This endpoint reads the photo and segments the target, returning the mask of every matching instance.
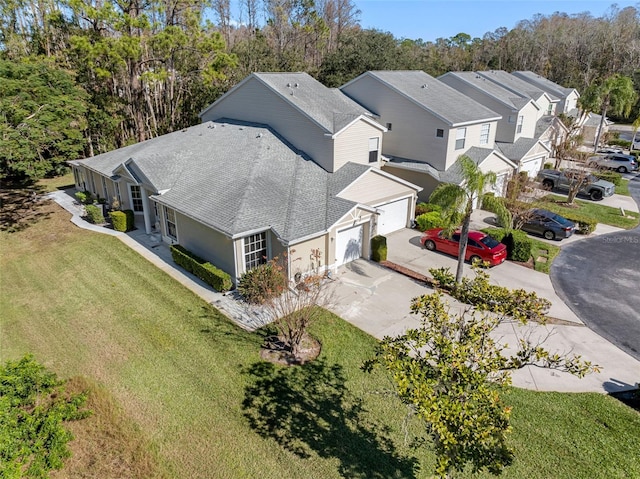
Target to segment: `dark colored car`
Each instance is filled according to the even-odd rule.
[[[495,266],[500,264],[506,260],[507,254],[506,246],[485,233],[471,230],[469,234],[465,258],[472,263],[479,260],[488,262],[490,265]],[[446,232],[441,228],[438,228],[425,231],[420,241],[425,248],[431,251],[439,251],[453,256],[458,257],[460,236],[460,231],[456,231],[451,237],[447,237]]]
[[[532,211],[532,217],[520,228],[524,231],[531,233],[540,235],[549,240],[568,238],[573,234],[576,228],[574,223],[560,215],[544,209],[536,209]]]

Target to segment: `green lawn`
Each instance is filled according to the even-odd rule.
[[[559,247],[539,240],[530,236],[532,243],[532,255],[534,262],[534,267],[536,271],[543,272],[549,275],[550,268],[554,258],[557,256],[560,251]]]
[[[631,196],[629,190],[629,180],[623,179],[622,179],[619,185],[617,185],[615,189],[615,193],[618,194],[626,196]]]
[[[372,353],[376,340],[328,312],[312,331],[323,342],[320,359],[300,368],[280,368],[260,361],[259,350],[263,333],[248,333],[234,326],[216,310],[115,239],[75,228],[55,206],[53,212],[20,233],[0,233],[2,284],[0,290],[0,359],[17,358],[28,351],[62,377],[83,376],[112,399],[127,430],[134,430],[157,463],[154,477],[199,478],[429,478],[434,458],[428,450],[414,450],[404,440],[405,409],[388,396],[377,394],[391,384],[383,375],[366,375],[359,367]],[[504,398],[514,406],[512,444],[516,451],[516,463],[505,472],[504,478],[545,478],[640,477],[640,414],[609,397],[598,394],[566,394],[540,393],[511,389]],[[418,424],[410,423],[409,432],[420,430]],[[77,472],[63,477],[90,477]]]
[[[637,226],[639,221],[640,215],[635,212],[625,211],[625,217],[621,215],[620,209],[600,204],[597,202],[575,199],[575,207],[568,207],[562,202],[566,201],[566,197],[550,194],[544,197],[540,203],[540,206],[556,212],[561,215],[566,212],[577,213],[583,216],[595,219],[597,222],[625,229],[631,229]]]

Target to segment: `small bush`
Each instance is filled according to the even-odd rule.
[[[599,171],[594,173],[595,177],[614,183],[615,186],[620,186],[622,179],[622,174],[612,171]]]
[[[576,224],[576,233],[579,234],[587,235],[593,232],[597,226],[598,222],[592,218],[581,215],[578,213],[570,211],[563,211],[558,213]]]
[[[508,232],[502,228],[497,229],[493,228],[483,229],[482,231],[488,234],[498,241],[506,245],[507,249],[507,257],[509,260],[521,262],[527,262],[530,258],[532,254],[533,243],[524,231],[516,230],[512,230]]]
[[[111,211],[109,215],[111,219],[114,230],[124,232],[132,231],[135,227],[135,213],[131,210],[126,210],[122,211]]]
[[[522,322],[533,320],[543,323],[546,321],[545,317],[551,305],[548,300],[538,297],[535,292],[528,292],[524,290],[514,290],[501,286],[490,284],[488,274],[479,267],[474,265],[473,269],[476,275],[474,278],[464,277],[460,283],[454,283],[453,274],[449,273],[449,268],[431,269],[429,271],[433,278],[457,300],[474,306],[478,310],[490,311],[500,314],[508,315]]]
[[[631,144],[631,141],[617,138],[613,138],[615,139],[610,139],[608,142],[609,145],[615,146],[619,146],[625,148],[630,148]]]
[[[282,268],[274,262],[270,261],[246,272],[240,279],[238,283],[238,291],[248,303],[255,304],[263,304],[268,300],[283,293],[287,285],[287,278]]]
[[[218,291],[222,292],[230,290],[233,286],[230,275],[214,266],[210,263],[187,250],[179,245],[172,245],[170,248],[174,262],[205,282]]]
[[[85,208],[88,222],[94,224],[101,224],[105,223],[105,219],[102,212],[102,208],[95,205],[86,205]]]
[[[435,228],[447,227],[447,222],[443,219],[442,214],[438,211],[430,211],[432,212],[425,213],[417,217],[416,220],[417,227],[420,231],[424,231]]]
[[[85,191],[76,191],[76,193],[72,196],[75,196],[78,201],[84,205],[87,201],[87,192]]]
[[[386,237],[380,235],[376,235],[371,240],[371,245],[372,253],[371,251],[372,260],[378,262],[382,261],[386,261],[387,257],[387,244]]]
[[[550,162],[545,162],[543,166],[543,169],[553,169],[554,167],[554,163]]]
[[[123,232],[127,232],[127,218],[125,213],[121,211],[112,211],[109,213],[112,223],[113,229],[117,231]]]
[[[421,202],[416,205],[415,211],[415,215],[416,219],[417,217],[426,213],[435,212],[440,212],[441,210],[441,206],[434,204]]]

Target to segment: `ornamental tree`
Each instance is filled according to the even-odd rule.
[[[599,368],[577,356],[552,354],[530,336],[520,337],[516,352],[510,355],[505,354],[507,345],[500,343],[493,334],[505,317],[495,313],[473,311],[470,307],[459,314],[452,314],[439,292],[414,298],[411,305],[411,312],[420,316],[420,326],[394,338],[387,337],[382,340],[374,357],[362,366],[367,372],[379,366],[390,372],[396,395],[424,422],[426,435],[431,439],[437,458],[435,472],[438,477],[445,478],[468,467],[474,472],[485,470],[496,475],[513,462],[514,453],[507,445],[507,437],[511,430],[510,421],[511,408],[501,400],[500,393],[504,386],[510,384],[510,371],[531,365],[565,371],[580,377]]]

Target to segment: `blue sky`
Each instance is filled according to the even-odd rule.
[[[514,28],[518,21],[531,19],[537,13],[548,15],[558,11],[570,14],[589,12],[595,17],[600,17],[608,13],[613,2],[609,1],[569,0],[562,1],[542,0],[535,1],[521,0],[353,0],[361,11],[360,20],[363,28],[373,28],[390,32],[397,38],[422,39],[426,41],[432,41],[439,37],[448,38],[462,32],[475,37],[481,37],[487,32],[494,32],[498,27]],[[619,1],[614,3],[621,9],[628,6],[640,7],[640,3],[636,1]]]

